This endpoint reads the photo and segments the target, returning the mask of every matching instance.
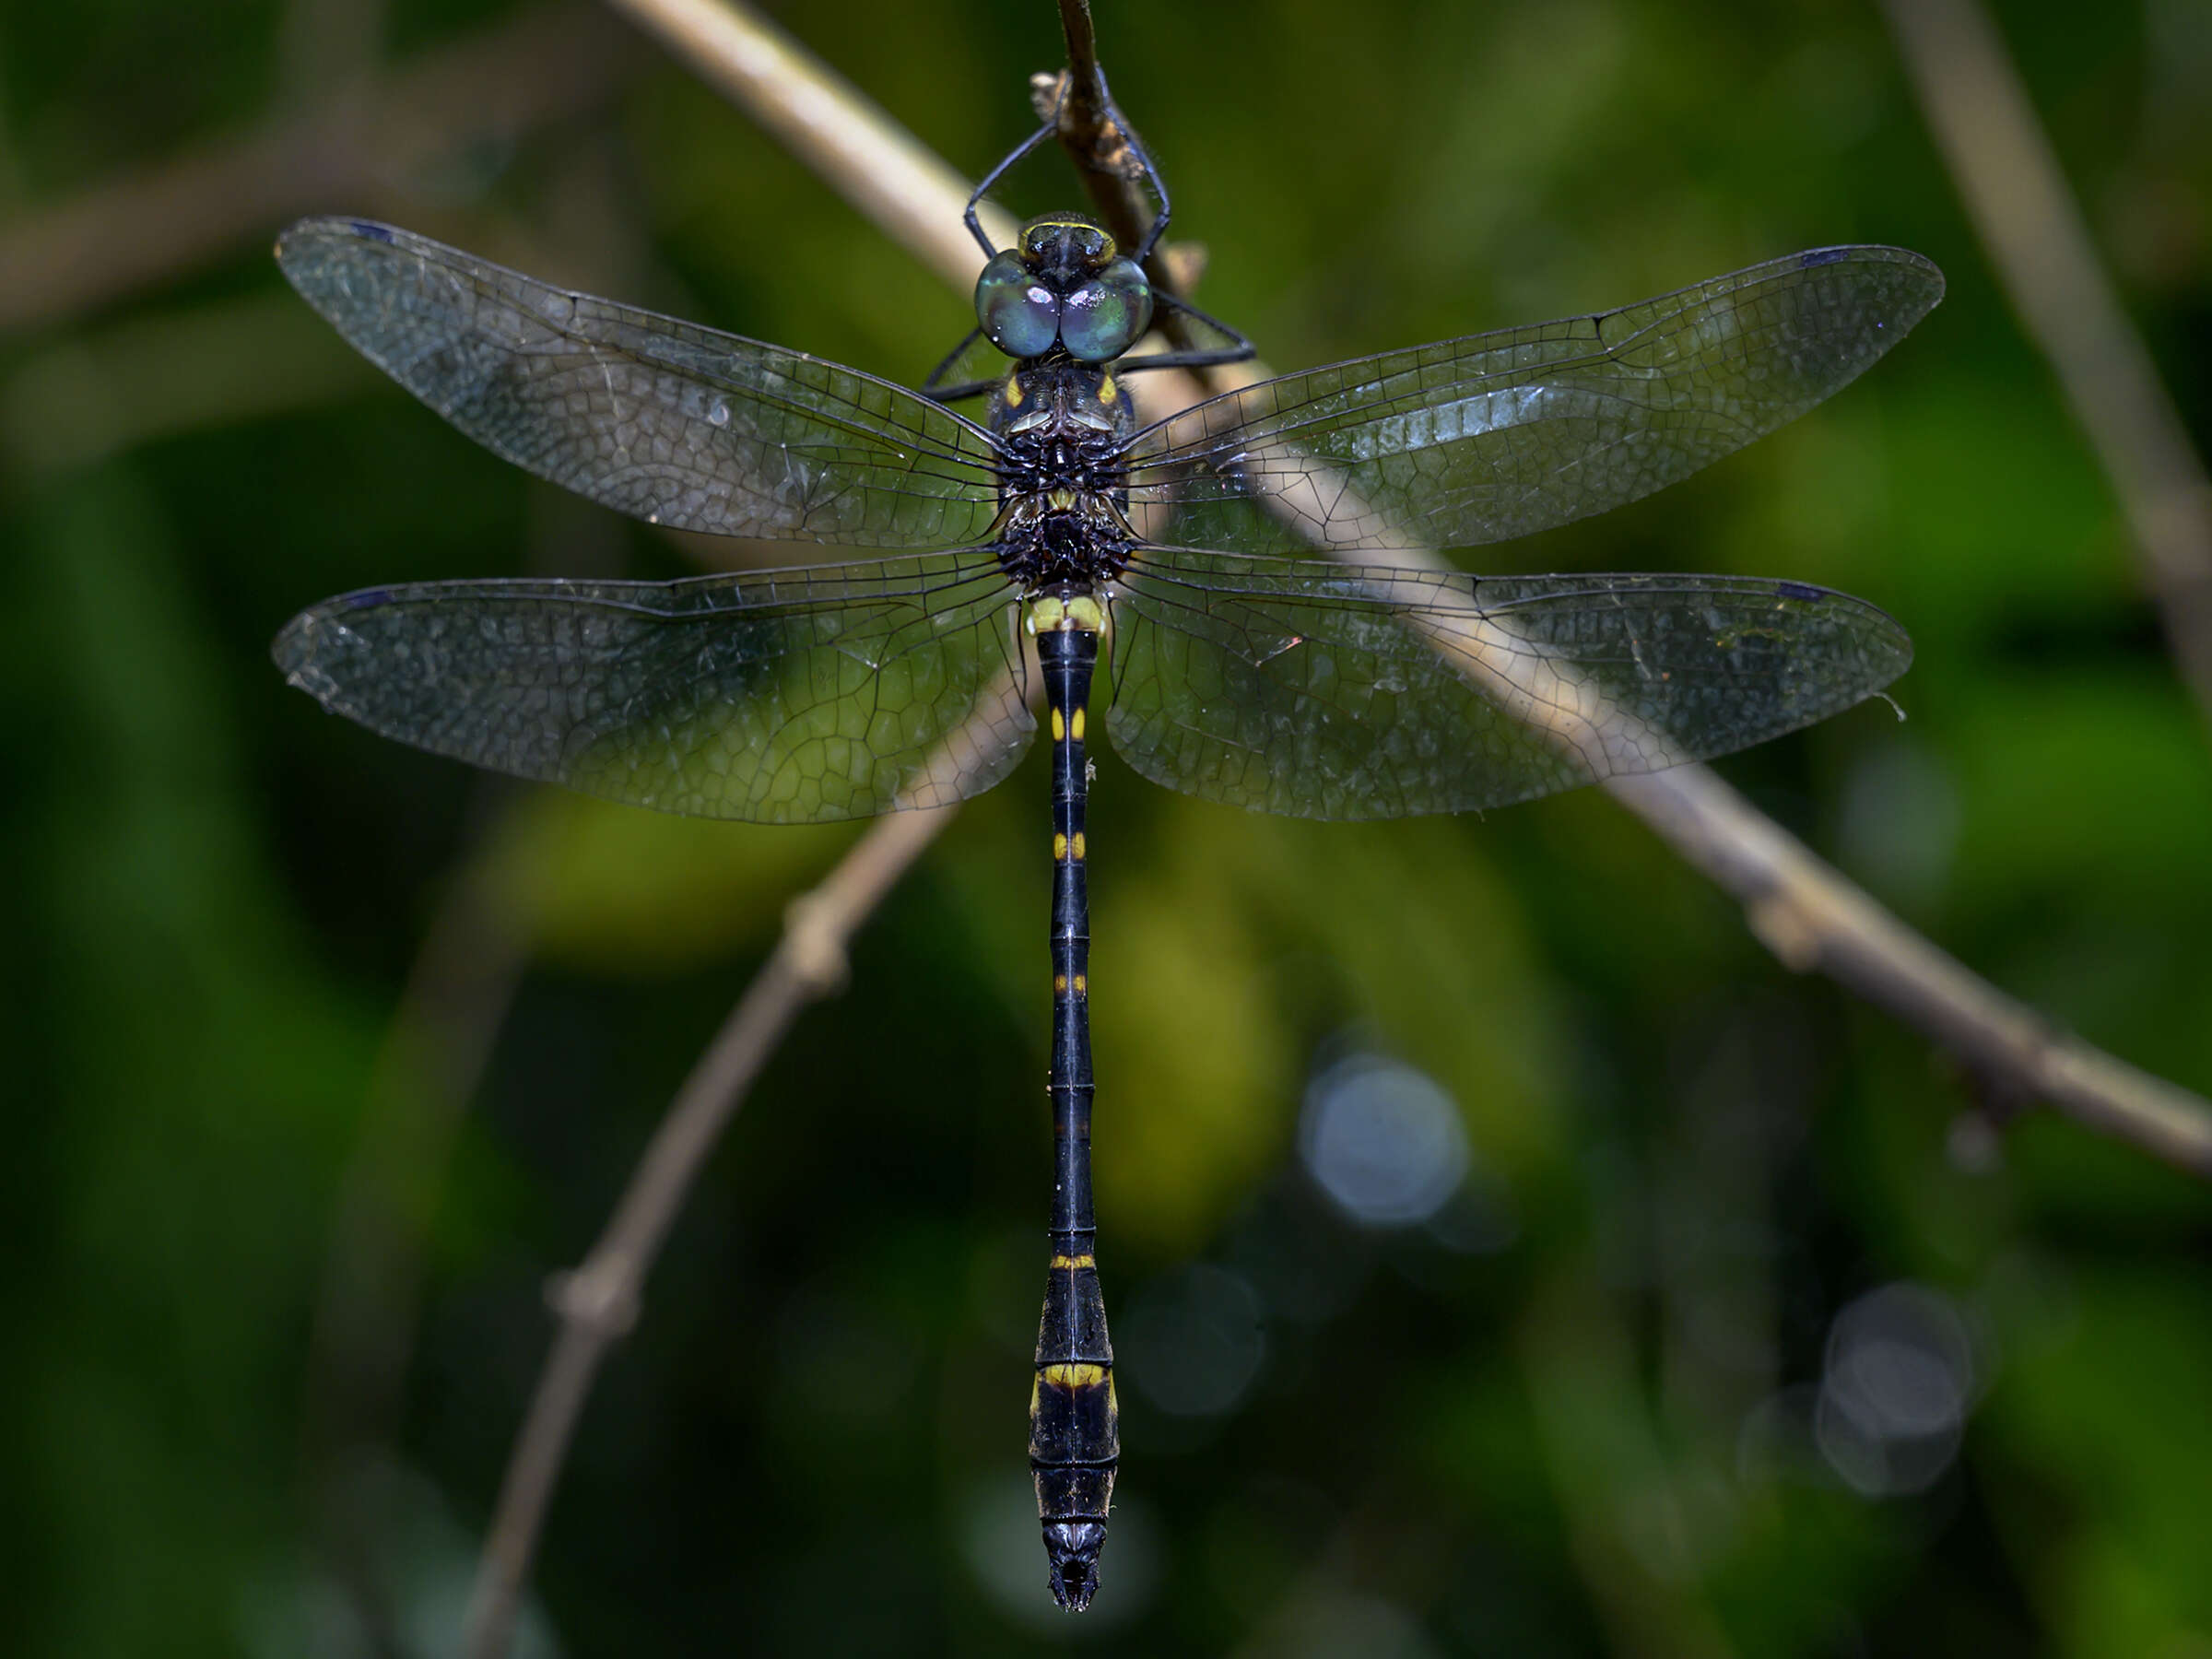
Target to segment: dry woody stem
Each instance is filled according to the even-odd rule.
[[[2099,260],[2088,227],[1993,21],[1977,0],[1883,0],[1891,29],[1938,147],[1994,267],[2033,342],[2047,359],[2122,507],[2174,657],[2207,723],[2212,724],[2212,484],[2147,351]]]
[[[953,814],[942,808],[898,812],[877,820],[820,885],[788,907],[783,937],[683,1084],[643,1155],[606,1229],[582,1265],[551,1286],[547,1294],[560,1327],[509,1463],[484,1548],[469,1611],[465,1651],[471,1655],[503,1654],[554,1485],[599,1363],[635,1320],[644,1278],[699,1172],[769,1057],[805,1006],[842,986],[846,942]]]
[[[465,142],[508,138],[607,100],[644,56],[598,8],[565,5],[533,10],[411,62],[396,72],[359,81],[295,118],[201,147],[110,183],[53,209],[31,214],[0,233],[0,328],[35,326],[88,312],[197,265],[229,256],[242,241],[265,241],[272,226],[342,199],[369,209],[406,199],[398,188],[409,174]]]

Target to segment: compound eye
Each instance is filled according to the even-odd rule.
[[[1061,300],[1028,269],[1018,253],[1006,250],[992,256],[979,279],[975,298],[977,317],[983,331],[995,347],[1015,359],[1025,359],[1041,356],[1051,348],[1060,327]]]
[[[1073,358],[1088,362],[1108,362],[1128,350],[1147,326],[1152,313],[1152,296],[1147,278],[1133,260],[1116,257],[1095,276],[1080,284],[1066,296],[1060,323],[1060,337]]]

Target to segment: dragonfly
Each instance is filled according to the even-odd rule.
[[[1363,357],[1227,391],[1156,419],[1138,415],[1133,375],[1249,358],[1251,344],[1147,275],[1171,213],[1164,184],[1126,121],[1109,106],[1156,205],[1143,241],[1126,251],[1084,214],[1048,213],[997,249],[977,218],[986,190],[1058,129],[1048,121],[977,185],[965,221],[985,254],[971,334],[918,392],[841,364],[547,283],[397,228],[359,218],[311,218],[283,234],[276,254],[289,282],[351,344],[461,432],[539,477],[653,524],[733,536],[866,547],[867,559],[665,582],[495,578],[374,586],[312,605],[282,628],[272,653],[289,683],[380,735],[486,768],[647,808],[759,823],[818,823],[952,803],[1001,782],[1032,743],[1035,678],[1050,735],[1053,1190],[1047,1283],[1030,1392],[1030,1462],[1053,1599],[1079,1612],[1094,1596],[1121,1448],[1092,1193],[1087,807],[1092,718],[1138,774],[1201,799],[1264,812],[1347,820],[1476,810],[1734,751],[1819,721],[1877,693],[1911,664],[1907,633],[1873,604],[1797,581],[1679,574],[1467,575],[1426,556],[1517,538],[1641,499],[1772,431],[1853,381],[1940,300],[1942,275],[1915,253],[1873,244],[1800,252],[1614,311]],[[1139,353],[1153,319],[1181,314],[1182,344]]]

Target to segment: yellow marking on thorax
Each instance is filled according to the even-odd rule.
[[[1002,391],[1007,407],[1014,408],[1019,407],[1024,398],[1024,392],[1018,373],[1010,373]]]
[[[1087,1253],[1074,1256],[1059,1254],[1053,1257],[1049,1266],[1053,1270],[1068,1270],[1095,1269],[1095,1256]]]
[[[1098,395],[1101,403],[1110,406],[1117,400],[1119,394],[1117,384],[1109,374],[1101,377]]]
[[[1088,1362],[1050,1364],[1041,1369],[1041,1377],[1045,1384],[1062,1388],[1077,1389],[1090,1388],[1110,1383],[1109,1373],[1105,1367]]]

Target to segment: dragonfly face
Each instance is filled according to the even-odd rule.
[[[1057,347],[1070,358],[1085,363],[1107,363],[1128,350],[1148,327],[1153,307],[1149,280],[1135,261],[1120,256],[1112,238],[1097,222],[1083,216],[1063,214],[1034,219],[1023,229],[1017,248],[994,253],[987,262],[975,291],[980,328],[996,347],[1018,359],[1041,359]]]
[[[819,822],[957,801],[1003,780],[1034,735],[1024,680],[1041,676],[1052,742],[1053,1194],[1047,1292],[1032,1377],[1030,1455],[1054,1598],[1080,1609],[1093,1594],[1120,1447],[1091,1196],[1086,800],[1091,675],[1110,637],[1113,688],[1103,727],[1135,771],[1167,787],[1251,809],[1346,820],[1487,807],[1744,747],[1849,708],[1905,670],[1911,642],[1875,606],[1789,580],[1673,575],[1468,576],[1412,556],[1521,536],[1636,500],[1730,453],[1847,385],[1937,302],[1943,279],[1920,255],[1887,247],[1827,248],[1766,263],[1611,312],[1436,343],[1277,378],[1140,426],[1121,380],[1160,359],[1124,359],[1156,304],[1141,271],[1092,220],[1055,214],[991,257],[975,294],[982,328],[1017,360],[994,382],[986,425],[858,370],[548,285],[397,229],[350,219],[304,220],[277,247],[286,276],[347,339],[450,422],[507,459],[616,510],[675,528],[875,548],[865,560],[663,583],[505,580],[377,587],[314,605],[284,627],[273,653],[290,682],[380,734],[497,770],[657,809],[759,822]],[[1034,641],[1034,665],[1015,648],[1014,610]]]

